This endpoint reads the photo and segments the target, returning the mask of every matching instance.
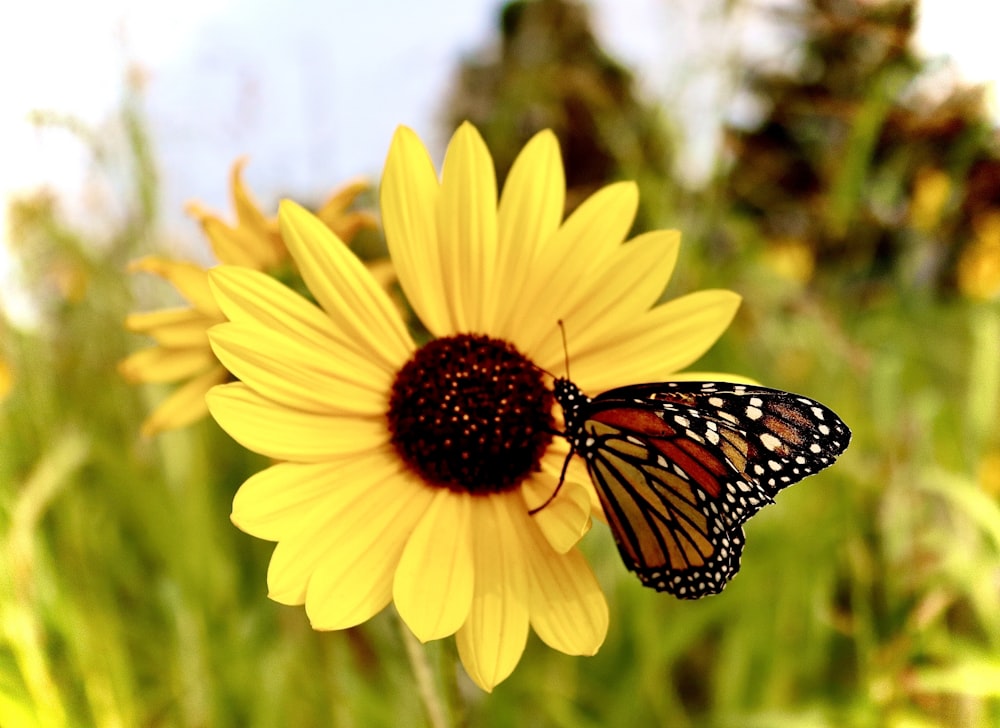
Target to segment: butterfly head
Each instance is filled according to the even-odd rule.
[[[582,412],[591,400],[576,385],[567,379],[561,377],[555,379],[553,386],[554,397],[561,407],[563,411],[566,433],[575,433],[582,424]]]

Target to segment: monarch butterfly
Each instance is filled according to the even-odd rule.
[[[824,405],[800,395],[758,386],[712,382],[671,382],[620,387],[590,398],[565,377],[554,381],[554,396],[564,412],[565,436],[571,447],[566,464],[574,454],[583,456],[623,561],[644,585],[689,600],[720,592],[739,569],[744,540],[742,524],[773,499],[780,490],[830,465],[847,447],[852,433],[839,417]]]

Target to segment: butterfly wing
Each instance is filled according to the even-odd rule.
[[[668,426],[654,409],[608,407],[591,412],[583,425],[586,442],[592,443],[583,453],[621,557],[628,568],[635,572],[644,585],[690,600],[719,592],[738,570],[743,543],[742,528],[728,519],[721,504],[723,492],[754,489],[726,461],[691,448],[691,441]]]
[[[768,388],[705,382],[640,385],[611,390],[588,402],[577,450],[583,454],[623,560],[645,585],[689,600],[720,592],[739,568],[744,539],[741,524],[769,502],[779,490],[831,464],[849,442],[849,430],[832,411],[807,398]]]
[[[690,431],[689,435],[696,440],[705,437],[709,446],[720,448],[729,462],[772,497],[781,490],[831,465],[850,443],[851,431],[834,412],[815,400],[785,391],[757,386],[719,382],[668,382],[630,386],[608,391],[593,399],[594,403],[627,402],[657,408],[667,421]]]

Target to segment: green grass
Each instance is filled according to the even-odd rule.
[[[453,640],[426,646],[431,676],[454,724],[495,727],[656,725],[683,726],[986,726],[1000,724],[1000,498],[977,479],[985,457],[1000,450],[1000,312],[995,304],[941,302],[924,293],[886,288],[867,298],[836,279],[805,289],[775,277],[754,249],[721,261],[709,253],[707,227],[692,204],[692,222],[670,296],[713,284],[737,289],[746,302],[731,330],[698,367],[743,372],[769,385],[809,394],[834,408],[854,430],[854,442],[837,466],[789,490],[748,525],[743,570],[721,596],[687,604],[643,588],[623,569],[606,528],[597,525],[582,543],[609,598],[612,624],[603,650],[593,658],[571,658],[549,650],[533,637],[515,674],[488,696],[473,687],[458,667]],[[357,629],[328,634],[310,631],[303,609],[279,606],[266,598],[265,576],[271,546],[240,533],[228,520],[231,499],[240,482],[264,463],[232,443],[211,421],[146,442],[137,433],[152,394],[126,386],[113,364],[137,345],[120,327],[133,304],[123,267],[156,232],[151,156],[137,126],[131,133],[133,193],[130,211],[107,241],[86,240],[60,224],[58,210],[41,205],[23,233],[36,264],[27,266],[43,307],[44,325],[36,330],[3,329],[2,353],[15,372],[15,387],[0,410],[0,726],[323,726],[428,725],[403,641],[391,609]],[[57,263],[81,283],[69,293],[48,275]]]

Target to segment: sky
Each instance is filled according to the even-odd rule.
[[[42,109],[72,116],[99,129],[118,105],[127,69],[139,69],[161,177],[166,245],[203,247],[194,227],[181,213],[185,202],[196,198],[212,209],[228,211],[227,174],[235,157],[250,155],[245,178],[267,207],[286,194],[308,202],[345,179],[361,174],[377,179],[393,131],[400,122],[416,129],[439,159],[444,141],[439,121],[443,96],[459,59],[491,42],[500,0],[378,0],[174,0],[170,3],[121,0],[32,0],[0,10],[0,194],[3,198],[44,185],[56,189],[71,212],[93,210],[89,158],[79,141],[61,130],[37,130],[28,120],[29,111]],[[596,32],[610,52],[636,69],[644,92],[678,110],[694,133],[686,148],[685,169],[696,179],[715,143],[714,128],[731,96],[725,61],[740,47],[781,60],[782,39],[750,12],[723,27],[716,21],[722,0],[590,0]],[[1000,79],[1000,65],[992,36],[1000,23],[1000,4],[981,0],[924,0],[918,42],[928,56],[953,55],[966,80],[977,82]],[[11,264],[0,250],[0,280]]]

